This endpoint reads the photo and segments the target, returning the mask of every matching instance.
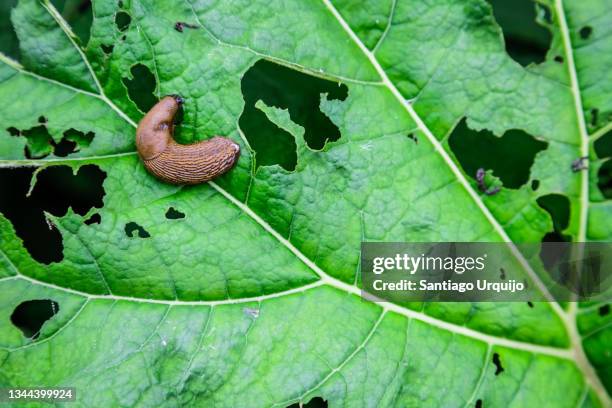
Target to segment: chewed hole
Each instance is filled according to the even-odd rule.
[[[51,140],[51,144],[53,147],[53,152],[56,156],[63,157],[73,153],[78,152],[81,148],[88,147],[91,143],[95,135],[93,132],[85,133],[72,128],[64,132],[62,138],[58,144]]]
[[[546,6],[539,4],[535,4],[530,0],[515,0],[511,1],[503,0],[489,0],[492,6],[495,19],[502,28],[506,50],[513,59],[524,66],[534,63],[539,63],[544,61],[552,40],[552,36],[549,30],[542,26],[539,21],[544,14],[544,19],[547,12],[550,13]]]
[[[570,209],[570,202],[567,196],[559,194],[549,194],[539,197],[537,200],[538,205],[544,209],[550,214],[553,221],[554,229],[557,231],[561,231],[567,228],[569,223]]]
[[[610,306],[611,305],[607,304],[603,306],[601,306],[598,310],[598,312],[600,316],[605,316],[609,314],[610,312]]]
[[[13,126],[6,129],[13,136],[23,136],[26,140],[26,145],[24,151],[24,156],[29,159],[40,159],[45,157],[52,153],[59,157],[65,157],[72,153],[79,151],[80,148],[89,146],[95,135],[93,132],[84,133],[72,128],[64,132],[62,139],[58,142],[54,141],[46,126],[47,118],[43,116],[39,116],[38,121],[43,124],[21,131]]]
[[[12,136],[17,137],[21,135],[21,133],[18,128],[13,127],[9,127],[6,129],[8,133]]]
[[[127,12],[121,11],[116,14],[115,19],[115,23],[118,29],[123,32],[124,31],[128,29],[131,22],[131,17]]]
[[[533,302],[529,301],[528,300],[527,304],[529,308],[533,308],[534,306]]]
[[[612,159],[606,160],[600,168],[597,174],[597,184],[603,196],[607,199],[612,199]]]
[[[260,59],[242,76],[241,87],[245,105],[239,120],[239,124],[255,153],[257,166],[279,165],[289,171],[294,170],[297,162],[296,144],[293,136],[270,121],[264,112],[254,106],[261,99],[266,106],[287,109],[292,121],[304,128],[304,140],[311,149],[320,150],[329,142],[337,140],[341,137],[339,128],[320,109],[321,98],[344,101],[348,95],[347,85],[306,74],[293,69]]]
[[[104,54],[108,55],[112,54],[112,53],[114,49],[114,45],[101,44],[101,48]]]
[[[495,374],[496,376],[503,372],[505,370],[503,369],[501,361],[500,356],[498,353],[494,353],[493,356],[492,361],[496,368]]]
[[[612,131],[609,131],[595,141],[594,146],[595,151],[598,158],[602,159],[603,158],[612,157]]]
[[[63,138],[59,143],[51,142],[54,148],[54,155],[61,157],[65,157],[68,155],[77,151],[77,143]]]
[[[483,407],[483,403],[482,399],[478,399],[475,404],[475,408],[481,408]]]
[[[157,99],[155,95],[155,91],[157,86],[156,78],[148,67],[142,64],[137,64],[131,67],[130,72],[132,76],[132,79],[126,78],[121,79],[127,90],[129,98],[135,103],[141,112],[147,112],[157,103]]]
[[[95,165],[86,165],[79,168],[75,175],[72,168],[65,166],[52,166],[44,169],[37,174],[36,183],[29,196],[27,196],[34,171],[33,168],[0,169],[0,190],[2,194],[0,201],[0,212],[12,223],[16,233],[33,259],[44,264],[59,262],[63,259],[63,245],[62,236],[57,228],[50,228],[44,213],[46,212],[58,217],[64,216],[69,208],[79,215],[85,215],[94,207],[99,208],[103,206],[105,172]]]
[[[562,233],[569,226],[570,206],[570,201],[566,196],[558,194],[549,194],[540,197],[536,200],[539,206],[549,213],[553,223],[553,227],[552,231],[547,232],[542,239],[542,242],[567,242],[572,238]],[[543,246],[540,252],[540,257],[547,271],[558,262],[558,254],[554,251],[545,251]]]
[[[417,144],[418,144],[418,140],[417,136],[413,133],[411,133],[407,135],[408,138],[412,140]]]
[[[537,191],[540,185],[540,181],[536,179],[533,179],[531,183],[531,187],[533,191]]]
[[[169,219],[180,219],[185,218],[185,214],[177,210],[173,207],[170,207],[167,211],[165,215],[166,218]]]
[[[328,407],[328,403],[323,398],[319,397],[315,397],[306,403],[300,404],[301,403],[296,403],[289,406],[286,408],[326,408]]]
[[[457,125],[449,137],[449,145],[465,172],[475,177],[480,168],[493,170],[493,175],[499,178],[505,187],[515,189],[519,188],[529,180],[531,166],[534,162],[537,153],[547,148],[548,144],[535,138],[523,131],[515,129],[509,130],[499,137],[486,130],[476,131],[468,127],[464,117]]]
[[[57,302],[49,299],[38,299],[36,300],[30,300],[20,303],[14,310],[10,318],[12,323],[21,330],[26,338],[37,339],[43,324],[59,312],[59,306]]]
[[[585,26],[581,28],[579,32],[581,39],[585,40],[589,38],[591,35],[593,31],[592,27],[588,26]]]
[[[128,237],[132,238],[138,236],[136,237],[143,238],[149,238],[150,234],[143,227],[138,224],[134,222],[130,222],[125,225],[125,232]]]
[[[563,63],[564,62],[564,58],[562,56],[558,55],[554,57],[554,61],[559,63]]]
[[[600,110],[596,108],[592,108],[590,111],[590,120],[589,122],[592,127],[596,127],[598,122],[599,111]]]
[[[27,140],[25,150],[25,157],[29,159],[40,159],[45,157],[52,153],[53,149],[51,142],[52,138],[46,126],[40,125],[20,132]]]
[[[93,213],[88,219],[84,221],[84,224],[89,225],[96,224],[100,224],[101,222],[101,215],[98,213]]]

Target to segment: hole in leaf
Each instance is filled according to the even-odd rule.
[[[610,306],[611,305],[607,304],[603,306],[601,306],[598,310],[598,312],[600,316],[605,316],[609,314],[610,310]]]
[[[12,323],[21,330],[26,338],[37,339],[41,329],[44,323],[54,316],[59,310],[59,306],[57,302],[49,299],[23,301],[15,308],[10,318]]]
[[[527,302],[528,307],[533,308],[534,306],[534,304],[530,301]]]
[[[40,125],[20,132],[22,136],[26,137],[27,141],[25,149],[25,156],[29,159],[39,159],[48,156],[53,150],[51,143],[52,139],[45,125]]]
[[[483,403],[482,399],[478,399],[475,404],[475,408],[481,408],[483,407]]]
[[[323,398],[319,397],[315,397],[308,401],[308,402],[301,405],[298,403],[293,404],[287,407],[288,408],[326,408],[328,407],[328,403]]]
[[[88,147],[95,135],[92,131],[85,134],[75,129],[70,129],[65,132],[59,143],[56,143],[52,138],[45,125],[40,125],[29,129],[21,131],[13,127],[7,129],[12,136],[22,136],[26,138],[26,145],[24,155],[30,159],[40,159],[45,157],[52,153],[60,157],[64,157],[79,150],[82,147]],[[46,118],[41,116],[38,122],[46,122]]]
[[[552,39],[550,32],[536,21],[537,19],[536,10],[540,15],[551,12],[546,7],[540,4],[536,4],[531,0],[516,0],[512,1],[502,0],[489,0],[493,8],[494,15],[497,22],[501,27],[503,32],[507,53],[516,61],[524,66],[534,63],[539,63],[544,61]]]
[[[47,122],[47,121],[46,117],[43,116],[39,116],[38,121],[38,122],[42,124],[46,124]]]
[[[21,132],[16,128],[14,127],[10,127],[6,129],[9,134],[14,137],[16,137],[21,136]]]
[[[158,101],[154,94],[156,87],[156,81],[155,77],[149,68],[142,64],[135,64],[130,70],[133,79],[126,78],[122,78],[122,81],[128,92],[129,97],[137,106],[141,112],[148,112]]]
[[[410,134],[408,134],[407,137],[412,140],[417,144],[418,144],[418,140],[417,136],[412,133]]]
[[[104,190],[102,184],[107,175],[95,165],[85,165],[80,168],[74,176],[70,167],[66,166],[55,166],[47,168],[38,173],[36,183],[30,196],[26,197],[34,169],[26,168],[0,169],[0,212],[11,221],[18,237],[22,239],[26,249],[36,261],[46,264],[62,261],[63,257],[62,237],[57,228],[50,228],[43,211],[58,217],[64,216],[70,206],[78,215],[85,215],[92,207],[101,208],[103,203]]]
[[[595,127],[597,126],[599,111],[600,110],[596,108],[592,108],[590,111],[590,117],[589,124],[592,126],[590,127]]]
[[[569,223],[570,209],[570,202],[567,197],[559,194],[548,194],[537,199],[538,205],[549,213],[553,222],[553,230],[544,235],[541,242],[567,242],[571,241],[571,237],[563,234],[562,231],[567,228]],[[553,266],[557,264],[563,255],[558,251],[546,251],[542,246],[539,256],[543,263],[546,269],[550,271]]]
[[[500,357],[498,353],[494,353],[493,356],[492,360],[496,368],[495,374],[496,376],[503,372],[504,370],[501,363]]]
[[[585,40],[589,38],[591,35],[593,30],[592,27],[588,26],[585,26],[581,28],[579,32],[581,39]]]
[[[605,134],[595,141],[594,146],[595,151],[597,155],[597,157],[602,158],[612,157],[612,131],[610,131]]]
[[[128,29],[131,22],[131,17],[128,13],[123,11],[118,11],[120,12],[116,13],[115,19],[115,23],[119,31],[125,31]]]
[[[567,235],[561,234],[563,233],[556,231],[552,231],[554,232],[550,232],[546,233],[542,239],[542,242],[569,242],[571,241],[571,237]],[[546,263],[545,261],[545,265],[547,265]]]
[[[36,184],[29,199],[43,203],[45,210],[57,216],[64,216],[69,206],[76,214],[85,215],[92,207],[102,208],[103,204],[104,190],[102,186],[106,173],[97,166],[90,164],[79,168],[75,176],[69,166],[58,166],[50,167],[38,173]]]
[[[465,118],[454,129],[449,138],[449,145],[466,173],[474,178],[479,168],[489,169],[493,170],[494,176],[498,177],[506,188],[519,188],[528,181],[530,170],[536,154],[547,147],[547,143],[539,141],[530,135],[520,130],[508,130],[501,138],[486,130],[474,131],[467,126]]]
[[[564,62],[564,58],[562,56],[558,55],[554,57],[554,61],[559,63],[563,63]]]
[[[60,143],[56,144],[55,142],[51,142],[54,148],[54,154],[60,157],[64,157],[78,150],[77,147],[77,143],[73,141],[68,140],[62,137]]]
[[[11,21],[11,11],[17,4],[18,0],[4,0],[0,2],[0,33],[2,33],[2,39],[0,42],[0,52],[15,59],[13,60],[19,61],[20,57],[19,42]]]
[[[93,132],[84,133],[72,128],[64,132],[62,139],[57,144],[53,141],[50,142],[54,148],[54,154],[60,157],[64,157],[70,154],[78,151],[83,147],[89,146],[95,135]]]
[[[567,228],[569,222],[570,208],[570,201],[566,196],[558,194],[550,194],[539,197],[536,202],[550,214],[553,221],[554,229],[556,231],[561,231]]]
[[[96,224],[100,224],[101,222],[101,217],[99,213],[93,213],[88,219],[84,221],[84,224],[89,225]]]
[[[134,222],[130,222],[125,225],[125,232],[128,237],[132,238],[137,236],[140,238],[149,238],[150,234],[143,227],[138,224]],[[135,233],[136,231],[137,235],[133,233]]]
[[[534,179],[533,181],[532,179],[531,187],[533,191],[537,191],[539,187],[540,183],[540,181],[536,179]]]
[[[505,280],[506,278],[506,273],[504,268],[500,268],[500,278],[501,280]]]
[[[91,27],[93,19],[91,0],[51,0],[51,1],[62,16],[71,27],[73,32],[77,35],[81,42],[81,44],[85,44],[89,41]]]
[[[166,218],[169,219],[180,219],[185,218],[185,214],[177,210],[173,207],[170,207],[167,211],[165,215]]]
[[[327,93],[327,100],[345,100],[348,95],[348,89],[345,85],[315,77],[265,60],[260,60],[247,71],[242,79],[241,86],[245,104],[239,123],[256,154],[257,166],[278,164],[289,170],[294,169],[297,161],[295,142],[293,136],[270,122],[264,113],[255,107],[255,103],[261,99],[266,105],[288,110],[291,120],[305,129],[304,139],[309,147],[316,150],[322,149],[327,142],[338,140],[341,136],[339,130],[319,108],[322,93]]]
[[[91,143],[95,135],[93,132],[89,132],[85,133],[73,128],[71,128],[63,133],[63,139],[74,142],[80,147],[78,148],[84,147],[88,147]]]
[[[114,49],[114,45],[111,45],[101,44],[101,48],[104,53],[104,54],[108,55],[112,54],[112,53]]]
[[[597,174],[597,184],[603,196],[607,199],[612,198],[612,159],[606,160],[600,168]]]

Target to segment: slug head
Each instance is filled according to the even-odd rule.
[[[229,138],[217,136],[210,139],[190,144],[180,144],[173,140],[173,119],[180,105],[184,101],[178,96],[166,96],[159,101],[145,116],[141,121],[136,132],[136,142],[138,153],[146,169],[157,178],[167,183],[184,185],[189,184],[197,184],[211,180],[229,171],[235,165],[240,153],[240,146]]]
[[[139,154],[143,160],[152,160],[161,154],[166,148],[172,139],[173,135],[173,120],[183,100],[180,96],[172,95],[163,98],[145,115],[139,124],[136,134],[136,146]]]

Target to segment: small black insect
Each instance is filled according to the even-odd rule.
[[[583,156],[573,161],[571,165],[571,168],[573,172],[580,172],[578,171],[584,170],[588,168],[588,156]]]
[[[476,178],[478,185],[480,191],[487,195],[491,196],[496,194],[501,190],[501,186],[488,187],[486,184],[484,179],[486,174],[484,169],[483,168],[479,168],[476,173]]]
[[[174,26],[174,29],[179,32],[183,32],[183,31],[185,27],[195,29],[200,28],[197,25],[184,22],[176,22]]]

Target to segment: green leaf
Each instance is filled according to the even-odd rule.
[[[11,16],[20,43],[21,61],[0,57],[0,179],[2,186],[0,230],[0,385],[4,387],[76,387],[78,406],[286,406],[320,397],[332,406],[609,406],[612,375],[610,308],[605,304],[513,303],[432,303],[401,305],[360,300],[358,267],[361,241],[445,241],[538,242],[554,231],[578,241],[612,240],[612,204],[597,187],[597,172],[606,158],[597,156],[591,144],[611,130],[610,63],[612,47],[608,0],[541,0],[550,11],[553,42],[545,62],[524,68],[509,57],[490,6],[482,0],[392,1],[269,1],[179,2],[145,0],[95,1],[89,42],[84,47],[49,1],[20,0]],[[144,110],[136,102],[149,90],[154,97],[179,93],[186,101],[178,136],[183,143],[225,134],[241,145],[240,161],[228,175],[204,185],[184,187],[163,184],[145,171],[134,150],[135,127]],[[316,107],[339,130],[340,138],[314,150],[305,138],[310,118],[294,113],[304,86],[283,89],[291,103],[279,107],[259,97],[253,108],[295,141],[295,171],[276,164],[257,165],[257,154],[238,123],[245,107],[242,78],[259,60],[348,87],[348,97],[340,100],[323,91]],[[474,174],[466,174],[447,139],[463,117],[470,131],[491,131],[496,137],[516,128],[547,144],[533,159],[527,184],[487,196],[479,190]],[[102,170],[103,203],[82,208],[75,202],[65,212],[37,204],[38,185],[58,166],[68,166],[77,182],[84,167]],[[27,208],[38,205],[37,217],[61,237],[61,261],[41,262],[9,204],[16,202]],[[35,338],[26,338],[11,319],[16,306],[33,299],[52,299],[60,307]],[[569,200],[568,222],[562,228],[537,201],[554,193]],[[538,255],[516,253],[515,272],[537,285]],[[132,68],[141,65],[156,81],[131,93],[126,84],[138,80]],[[590,170],[571,172],[573,161],[589,155]],[[44,125],[50,137],[32,139],[27,132]],[[63,140],[77,144],[66,156],[58,147]],[[128,13],[122,24],[116,25],[117,13]],[[171,208],[185,217],[167,217]],[[175,29],[176,22],[188,23],[182,31]],[[25,173],[27,182],[14,190]],[[579,34],[587,24],[591,35]]]

